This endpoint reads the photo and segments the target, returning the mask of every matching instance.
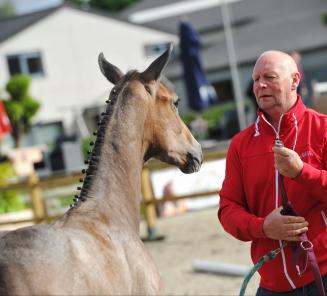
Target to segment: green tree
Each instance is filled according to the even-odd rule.
[[[10,0],[6,0],[1,4],[0,5],[0,17],[6,17],[11,16],[15,14],[15,10],[13,5],[11,1]]]
[[[323,24],[327,25],[327,10],[325,10],[321,16],[321,21],[322,19]],[[326,2],[327,4],[327,1]]]
[[[88,5],[91,7],[99,8],[100,9],[107,10],[111,12],[117,12],[138,1],[140,0],[68,0],[68,2],[74,3],[80,5]]]
[[[32,119],[39,109],[41,104],[29,94],[29,89],[31,78],[25,75],[14,75],[9,81],[6,86],[6,90],[10,96],[7,100],[4,100],[5,107],[13,129],[12,133],[15,143],[15,148],[20,147],[21,143],[21,139],[24,133],[28,131],[32,123]]]

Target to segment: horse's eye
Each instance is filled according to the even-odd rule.
[[[147,85],[144,86],[146,91],[151,95],[151,90],[149,86]]]
[[[180,99],[177,99],[174,103],[174,105],[177,109],[180,101]]]

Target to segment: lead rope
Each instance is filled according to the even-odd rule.
[[[311,266],[311,270],[313,274],[319,295],[320,296],[325,296],[325,292],[323,283],[322,278],[319,267],[313,248],[313,244],[308,238],[306,233],[302,233],[300,236],[300,243],[296,248],[295,255],[296,261],[298,260],[299,247],[306,252],[307,259],[306,260],[310,259],[309,260]],[[281,190],[282,204],[283,208],[281,212],[282,215],[287,215],[298,216],[298,215],[290,203],[288,199],[284,183],[284,179],[283,175],[279,174],[279,181]],[[299,267],[298,262],[295,263],[296,269],[299,276],[302,274]],[[283,143],[279,141],[276,141],[276,146],[283,147]],[[307,261],[306,262],[307,267]]]
[[[313,248],[313,244],[308,240],[306,233],[300,235],[301,240],[300,247],[307,252],[316,284],[319,296],[325,296],[325,292],[323,283],[319,268]],[[248,284],[250,280],[253,276],[264,264],[273,259],[287,246],[287,242],[283,241],[283,244],[278,248],[269,252],[258,260],[253,267],[246,276],[243,281],[240,291],[239,296],[244,296]],[[279,180],[281,191],[283,208],[280,214],[298,216],[289,202],[285,188],[283,177],[282,175],[279,175]],[[284,145],[278,138],[276,141],[276,146],[282,147]],[[300,272],[297,273],[300,275]]]
[[[276,258],[277,255],[281,252],[282,248],[286,247],[287,243],[288,242],[283,242],[283,246],[269,252],[258,260],[246,276],[243,281],[240,291],[239,296],[244,296],[248,284],[250,280],[257,271],[266,263],[271,260]]]
[[[311,270],[313,274],[319,295],[320,296],[325,296],[325,292],[323,283],[322,278],[319,267],[313,248],[313,244],[308,238],[306,233],[302,233],[300,236],[300,244],[295,248],[300,248],[305,251],[308,258],[311,266]],[[298,216],[289,202],[287,196],[284,183],[283,177],[284,176],[280,175],[280,183],[281,187],[282,199],[283,208],[281,213],[285,215],[289,215]],[[299,267],[298,262],[295,262],[297,272],[300,277],[301,273]],[[295,253],[297,260],[299,250],[297,249]]]

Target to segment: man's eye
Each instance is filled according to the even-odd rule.
[[[275,79],[277,77],[275,76],[267,76],[268,79],[271,80]]]

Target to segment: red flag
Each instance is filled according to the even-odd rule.
[[[12,130],[9,119],[6,112],[4,105],[2,101],[0,101],[0,140],[6,133],[10,133]]]

